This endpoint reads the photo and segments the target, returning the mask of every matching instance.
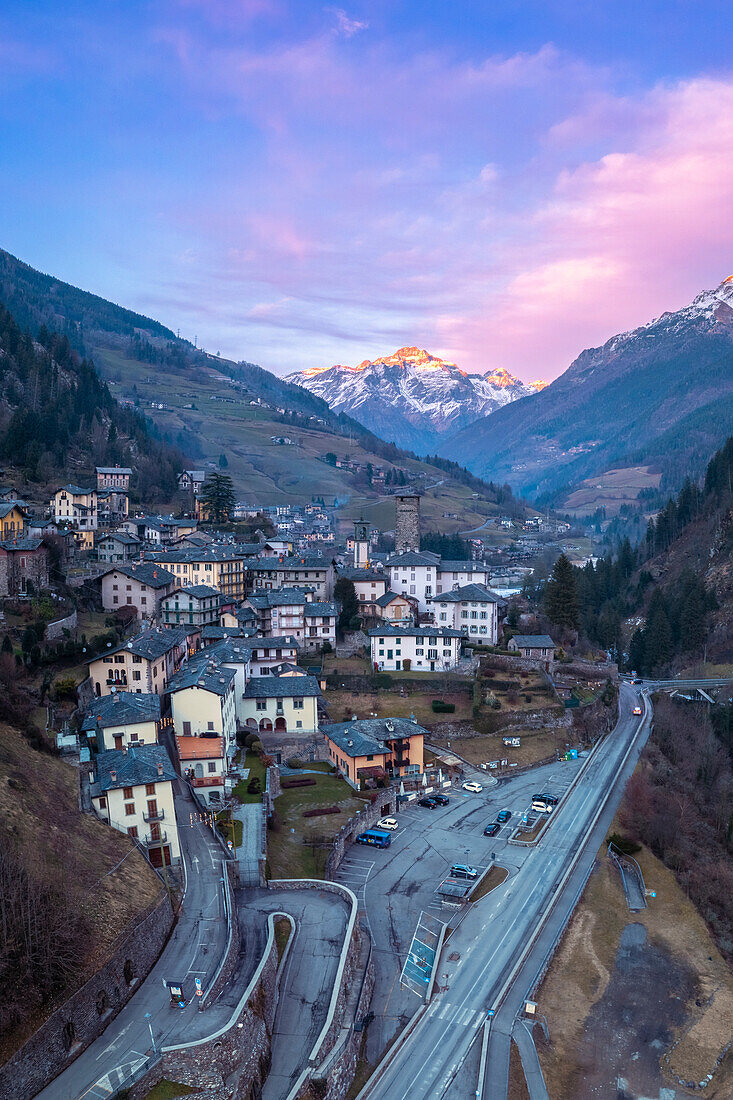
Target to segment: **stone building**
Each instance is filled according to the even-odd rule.
[[[419,519],[420,507],[420,495],[413,491],[407,491],[395,496],[395,550],[397,554],[408,551],[419,551],[420,547]]]

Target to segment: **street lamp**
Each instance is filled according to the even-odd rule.
[[[151,1040],[153,1048],[154,1053],[157,1054],[157,1049],[153,1033],[151,1018],[152,1018],[151,1013],[146,1012],[145,1017],[148,1022],[148,1026],[150,1031]]]

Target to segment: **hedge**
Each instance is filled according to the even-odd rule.
[[[437,700],[437,699],[432,701],[431,705],[433,713],[451,713],[455,712],[455,703],[447,703],[442,700]]]
[[[303,812],[301,817],[308,818],[336,814],[341,812],[339,807],[333,804],[332,806],[323,808],[314,808]]]
[[[303,777],[301,778],[293,778],[281,779],[280,784],[282,788],[292,788],[303,787],[307,785],[316,785],[316,779],[309,777]]]

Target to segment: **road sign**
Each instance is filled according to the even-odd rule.
[[[652,898],[656,898],[656,895],[657,897],[656,891],[650,891],[650,897]]]
[[[492,1018],[495,1014],[495,1010],[491,1009],[490,1008],[487,1012],[487,1016],[488,1018]]]

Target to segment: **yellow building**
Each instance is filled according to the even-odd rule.
[[[229,599],[238,602],[244,600],[246,581],[249,574],[244,561],[234,550],[221,547],[188,547],[184,549],[148,553],[145,558],[161,564],[174,575],[178,586],[205,585],[215,588]]]
[[[395,778],[421,774],[423,770],[423,744],[428,732],[412,720],[395,718],[358,720],[352,722],[324,725],[322,729],[329,758],[353,787],[359,787],[361,781],[366,779]]]
[[[87,737],[95,739],[98,752],[115,749],[123,750],[140,745],[157,743],[161,716],[160,696],[156,694],[141,694],[125,691],[118,692],[96,699],[83,720],[82,731]]]
[[[16,502],[0,503],[0,541],[19,539],[23,537],[25,521],[25,513],[22,507]]]

